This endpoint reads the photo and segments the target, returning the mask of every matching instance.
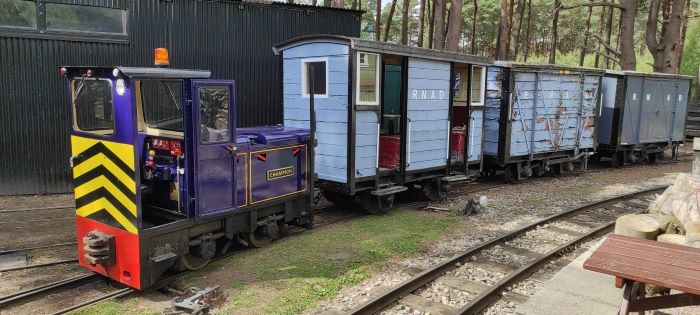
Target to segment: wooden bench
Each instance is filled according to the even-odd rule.
[[[644,315],[644,310],[653,310],[694,305],[700,305],[700,249],[648,240],[616,235],[610,235],[583,265],[584,269],[615,276],[615,285],[619,288],[624,288],[622,301],[619,314],[628,314],[633,311]],[[645,296],[645,287],[648,283],[683,292],[683,293],[650,297]]]

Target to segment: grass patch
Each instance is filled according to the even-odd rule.
[[[579,188],[579,193],[584,196],[588,196],[592,195],[596,193],[600,190],[600,188],[589,186],[586,186]]]
[[[232,271],[248,279],[237,283],[229,292],[229,304],[222,310],[222,314],[235,313],[295,314],[315,306],[317,302],[334,298],[343,287],[357,284],[369,277],[372,272],[393,258],[404,257],[427,250],[427,242],[438,239],[451,224],[459,219],[455,217],[447,217],[407,210],[395,210],[386,215],[365,217],[337,226],[318,230],[275,243],[264,249],[247,251],[233,257],[215,263],[201,272],[186,274],[185,281],[194,281],[206,274],[208,279],[220,277],[206,270],[219,270],[223,273]]]
[[[457,216],[440,216],[430,213],[409,210],[397,209],[385,215],[364,217],[339,225],[316,230],[274,243],[263,249],[245,251],[237,255],[213,263],[199,271],[186,273],[179,279],[183,287],[196,286],[201,288],[217,284],[221,285],[228,295],[228,302],[216,312],[222,314],[296,314],[313,307],[320,301],[335,298],[343,287],[355,285],[368,278],[372,272],[385,265],[389,260],[427,251],[427,245],[442,236],[452,224],[461,221]],[[139,313],[141,309],[147,309],[150,301],[143,299],[129,299],[116,302],[110,301],[97,304],[79,311],[74,314],[122,315],[127,314],[158,314],[160,310]]]
[[[155,310],[138,309],[136,306],[136,300],[132,298],[133,299],[110,300],[91,305],[68,313],[72,315],[121,315],[128,314],[151,315],[159,315],[161,311]]]

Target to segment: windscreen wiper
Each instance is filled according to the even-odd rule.
[[[168,91],[171,97],[172,102],[173,102],[176,107],[178,111],[181,110],[174,94],[171,89],[170,85],[166,82],[162,82],[165,84]]]

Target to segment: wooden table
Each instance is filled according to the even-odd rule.
[[[651,310],[696,305],[700,305],[700,249],[660,242],[617,235],[610,235],[583,265],[584,269],[611,275],[616,277],[615,284],[618,288],[624,288],[620,314],[629,314],[629,312],[638,312],[642,315],[645,310]],[[651,297],[645,297],[645,287],[648,283],[680,291],[684,293]]]

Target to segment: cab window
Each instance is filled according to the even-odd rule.
[[[104,135],[110,135],[114,133],[114,110],[111,81],[100,79],[97,80],[84,78],[73,80],[73,100],[75,123],[74,128],[79,131],[83,131],[96,133]]]
[[[198,88],[198,93],[200,108],[201,142],[224,142],[229,140],[229,89],[226,87],[207,86]]]
[[[182,89],[182,81],[168,80],[144,80],[140,82],[145,124],[149,127],[152,128],[176,131],[183,131]]]

